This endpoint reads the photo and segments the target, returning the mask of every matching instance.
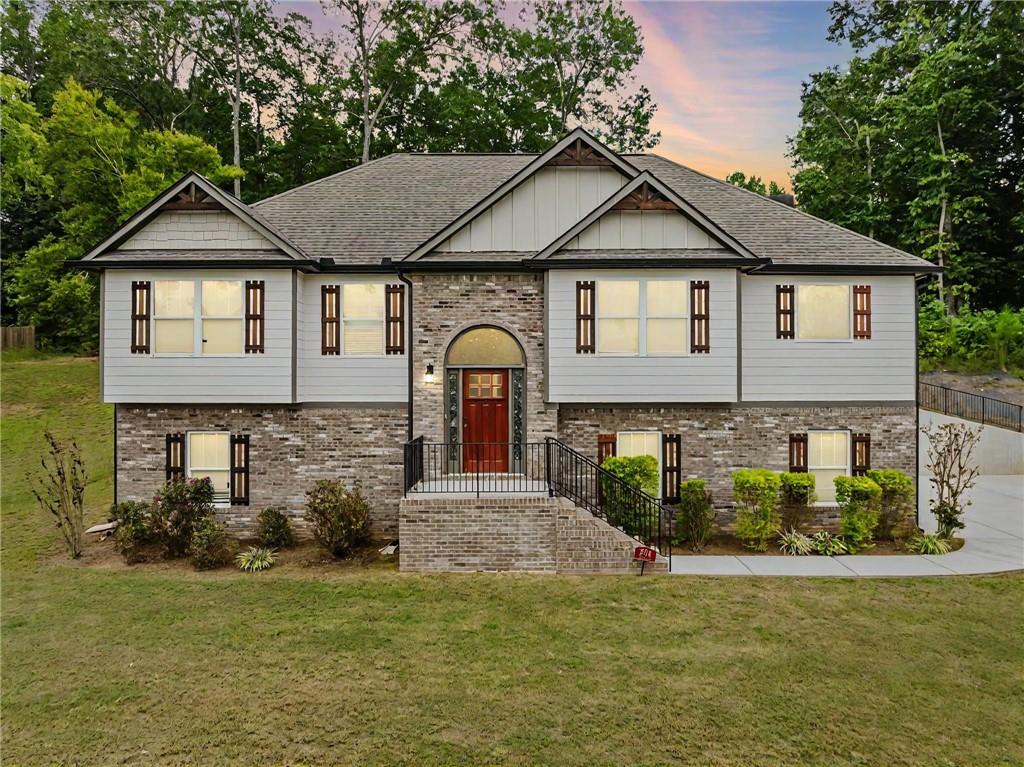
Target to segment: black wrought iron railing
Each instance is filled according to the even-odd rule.
[[[984,396],[979,394],[952,389],[944,386],[919,381],[918,403],[921,408],[981,423],[987,425],[992,425],[1017,431],[1024,431],[1024,406]]]
[[[541,443],[427,443],[420,437],[404,446],[404,490],[406,495],[425,494],[469,494],[477,497],[529,493],[563,497],[667,556],[671,555],[671,524],[673,511],[645,492],[636,488],[602,468],[594,461],[552,437]]]

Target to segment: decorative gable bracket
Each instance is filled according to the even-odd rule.
[[[614,167],[612,162],[605,156],[598,152],[594,146],[580,138],[578,138],[548,161],[546,166],[573,167]]]
[[[226,210],[226,207],[193,182],[177,193],[173,199],[160,206],[159,211],[201,211]]]
[[[678,206],[667,198],[645,181],[638,188],[631,192],[623,199],[613,205],[611,210],[627,210],[631,211],[642,210],[679,210]]]

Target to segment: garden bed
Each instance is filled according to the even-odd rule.
[[[673,544],[672,554],[681,556],[694,555],[743,556],[778,556],[784,554],[774,545],[770,545],[767,551],[761,552],[752,550],[744,546],[742,542],[734,536],[729,534],[715,535],[701,551],[693,551],[688,544]],[[907,548],[904,543],[895,541],[876,541],[872,547],[857,552],[857,555],[878,556],[917,554]],[[964,545],[964,540],[960,538],[953,538],[948,541],[952,552],[959,549]],[[815,554],[810,554],[804,556],[822,556]]]

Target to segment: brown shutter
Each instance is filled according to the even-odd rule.
[[[322,302],[321,322],[322,350],[322,355],[336,355],[340,353],[340,334],[339,309],[340,287],[336,285],[323,285],[321,290]]]
[[[597,438],[598,442],[597,457],[597,462],[599,465],[603,463],[605,459],[616,455],[616,451],[617,439],[615,434],[599,434]]]
[[[870,467],[870,435],[866,433],[861,433],[852,435],[852,472],[854,476],[864,476]]]
[[[794,327],[794,287],[790,285],[776,285],[776,307],[777,339],[791,339],[795,338]]]
[[[709,328],[709,281],[691,281],[691,353],[709,353],[710,349]]]
[[[595,352],[595,281],[577,281],[576,286],[576,354],[591,354]]]
[[[231,448],[230,489],[230,505],[249,505],[249,435],[232,434],[230,438]]]
[[[789,472],[808,472],[808,435],[805,433],[794,433],[789,435]]]
[[[246,330],[245,341],[245,353],[264,353],[264,321],[265,287],[264,281],[245,281],[245,296],[246,300],[245,319]]]
[[[853,339],[871,339],[871,287],[867,285],[853,286],[854,306],[854,324]]]
[[[132,308],[131,319],[132,323],[131,338],[131,354],[139,353],[148,354],[150,350],[149,336],[150,332],[150,297],[151,283],[147,281],[132,281]]]
[[[662,498],[664,502],[673,504],[679,502],[679,490],[681,479],[681,434],[663,434],[662,441]]]
[[[386,354],[404,354],[405,323],[405,285],[391,284],[386,286],[385,294]]]
[[[165,461],[166,479],[168,482],[185,478],[185,434],[181,433],[172,433],[166,435],[166,448]]]

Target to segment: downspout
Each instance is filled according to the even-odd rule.
[[[413,320],[413,283],[402,271],[400,267],[396,267],[396,272],[399,280],[407,286],[408,306],[408,314],[406,326],[407,332],[407,423],[407,441],[411,442],[414,438],[414,400],[413,389],[414,385],[413,352],[414,329]],[[391,261],[388,257],[382,260],[382,264],[391,265]]]

